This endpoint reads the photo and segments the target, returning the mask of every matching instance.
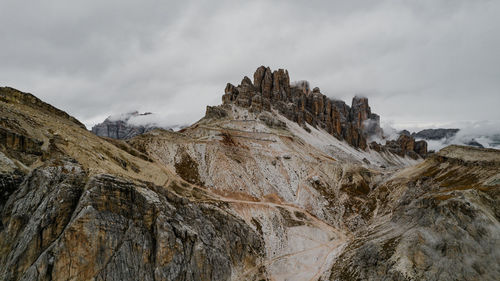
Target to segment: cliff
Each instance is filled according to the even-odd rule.
[[[425,159],[404,157],[388,150],[360,149],[337,138],[318,123],[316,127],[290,120],[278,111],[256,110],[231,104],[207,108],[207,116],[179,132],[154,130],[125,141],[98,137],[89,132],[69,115],[42,102],[31,95],[10,89],[0,89],[0,195],[0,280],[289,280],[496,280],[500,273],[500,208],[500,156],[498,150],[451,146]],[[408,137],[395,141],[400,150],[414,151],[418,145]]]
[[[318,87],[311,90],[308,81],[302,81],[291,84],[288,71],[281,69],[273,71],[268,67],[261,66],[255,72],[253,82],[246,75],[237,87],[229,83],[225,86],[225,93],[222,98],[223,104],[232,104],[249,109],[256,112],[276,110],[290,120],[294,121],[306,128],[306,123],[315,128],[320,128],[355,147],[364,150],[368,148],[367,140],[370,136],[383,137],[383,133],[380,127],[380,116],[372,112],[366,97],[354,97],[350,106],[340,100],[334,100],[321,93]],[[409,146],[400,149],[404,156],[408,151],[411,157],[426,157],[426,146],[420,145],[417,150]]]

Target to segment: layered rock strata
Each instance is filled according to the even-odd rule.
[[[266,111],[254,114],[236,107],[209,107],[208,116],[181,132],[155,131],[124,141],[100,138],[90,133],[71,117],[53,109],[32,96],[18,92],[11,94],[0,88],[0,127],[6,136],[0,144],[0,280],[310,280],[497,280],[500,273],[500,172],[500,154],[499,150],[450,146],[422,161],[414,161],[391,154],[357,150],[339,141],[325,131],[313,129],[308,134],[296,123]],[[402,150],[418,149],[418,144],[408,137],[396,141]],[[381,161],[390,169],[379,168]]]
[[[316,87],[311,90],[308,81],[300,81],[291,85],[288,71],[281,69],[273,71],[268,67],[261,66],[255,71],[253,82],[246,75],[239,85],[235,86],[230,83],[226,84],[225,93],[222,98],[223,104],[234,104],[241,107],[248,108],[253,111],[270,111],[274,109],[291,120],[296,122],[305,127],[306,123],[316,128],[321,128],[338,138],[344,140],[351,145],[364,150],[368,148],[367,140],[369,136],[382,137],[382,130],[380,126],[380,116],[372,112],[368,102],[368,98],[357,96],[353,98],[351,106],[340,100],[332,99],[321,93],[320,89]],[[419,145],[418,153],[410,146],[399,148],[404,155],[408,151],[411,156],[419,155],[424,157],[427,152],[424,145]]]
[[[29,94],[6,88],[0,89],[0,280],[242,280],[241,276],[250,269],[259,269],[250,276],[261,281],[266,270],[259,267],[266,251],[262,237],[240,218],[235,216],[225,205],[210,201],[206,192],[199,188],[195,189],[122,141],[99,138],[89,132],[76,119]]]

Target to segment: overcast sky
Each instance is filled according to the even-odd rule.
[[[307,80],[328,96],[349,101],[356,93],[368,96],[373,111],[381,115],[384,121],[400,127],[429,126],[469,121],[500,120],[500,1],[463,0],[373,1],[134,1],[119,0],[113,1],[20,1],[0,0],[0,85],[13,87],[31,93],[71,114],[90,126],[111,115],[135,109],[154,112],[173,123],[189,123],[203,116],[206,105],[220,104],[226,82],[238,84],[244,75],[251,77],[259,65],[288,69],[292,80]]]

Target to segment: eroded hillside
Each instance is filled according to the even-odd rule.
[[[500,225],[499,220],[500,155],[499,151],[452,146],[424,160],[415,154],[415,146],[410,139],[394,144],[394,149],[377,149],[350,144],[342,134],[335,134],[325,122],[334,120],[319,113],[309,122],[297,122],[272,105],[266,110],[259,110],[230,101],[219,107],[208,107],[204,118],[180,132],[155,130],[126,141],[100,138],[91,134],[75,119],[28,94],[8,88],[0,88],[1,124],[0,180],[2,189],[0,237],[0,280],[357,280],[494,280],[499,274]],[[245,86],[260,95],[274,84],[264,86],[269,80],[259,82],[260,88]]]

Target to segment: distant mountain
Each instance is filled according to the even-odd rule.
[[[453,144],[472,146],[477,147],[500,148],[500,135],[496,134],[491,134],[484,130],[480,132],[472,131],[468,128],[458,129],[460,128],[439,128],[435,129],[426,129],[416,132],[411,133],[406,130],[399,132],[400,135],[407,135],[412,137],[417,140],[424,140],[428,142],[431,150],[438,150],[446,146]]]
[[[413,134],[411,135],[415,138],[429,140],[439,140],[445,138],[450,138],[455,136],[459,130],[455,128],[451,129],[446,129],[441,128],[437,129],[426,129]]]
[[[149,112],[143,113],[139,113],[138,111],[134,111],[115,116],[111,116],[107,118],[102,122],[92,127],[91,131],[95,134],[102,137],[107,137],[115,139],[129,139],[137,135],[143,134],[150,131],[161,127],[155,124],[136,125],[129,122],[131,118],[149,115],[153,114]],[[171,128],[162,128],[164,129],[171,130]]]

